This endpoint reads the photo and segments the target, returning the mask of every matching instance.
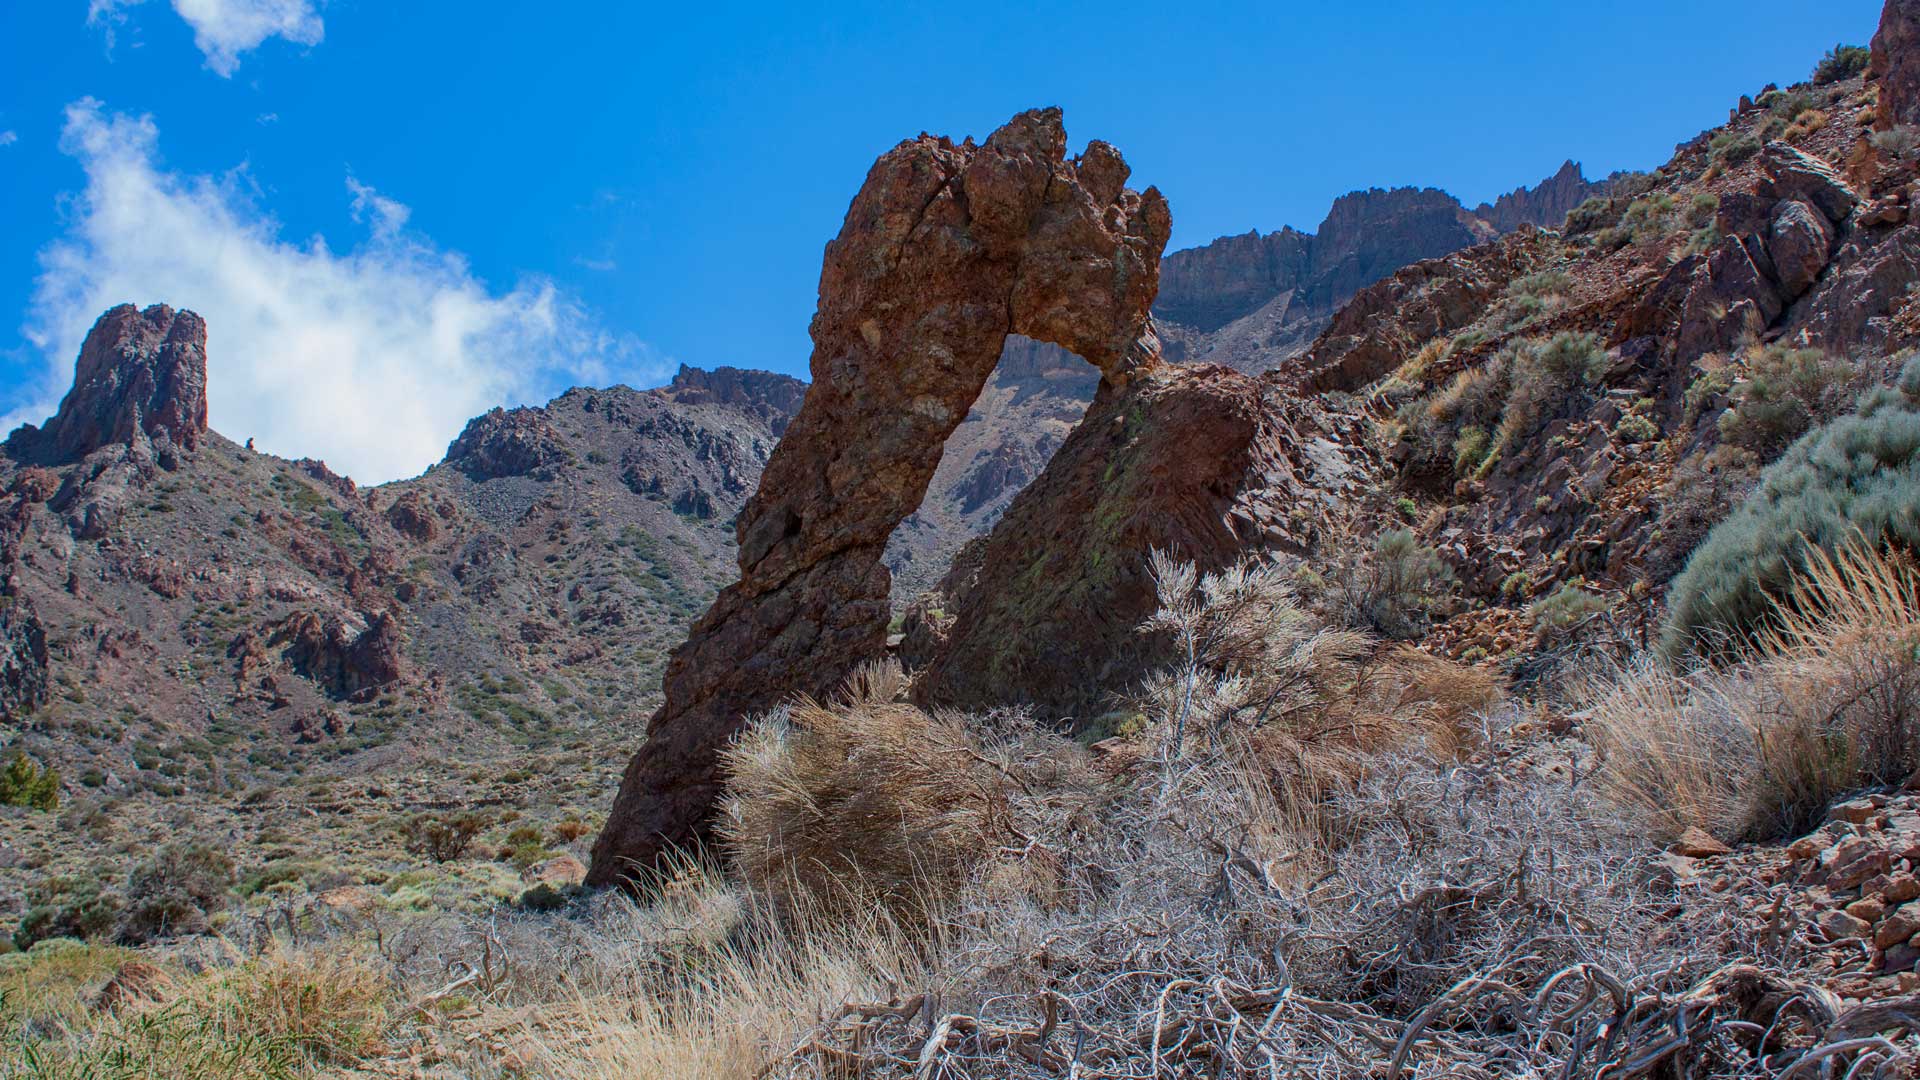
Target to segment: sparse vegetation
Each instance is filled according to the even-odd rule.
[[[1911,126],[1902,124],[1882,131],[1873,132],[1869,138],[1874,148],[1896,160],[1904,160],[1912,158],[1920,148],[1920,132]]]
[[[1864,395],[1856,411],[1806,433],[1763,473],[1760,486],[1733,515],[1713,529],[1670,588],[1670,613],[1662,642],[1674,657],[1694,648],[1719,649],[1759,632],[1776,598],[1803,567],[1810,548],[1833,550],[1857,535],[1872,545],[1895,544],[1911,550],[1920,536],[1920,364],[1910,359],[1901,372],[1898,388],[1883,388]]]
[[[175,843],[162,848],[134,869],[127,882],[128,903],[118,929],[118,939],[133,945],[168,937],[202,933],[210,928],[209,917],[225,909],[234,877],[234,863],[230,856],[202,843]]]
[[[410,816],[398,825],[402,846],[410,853],[426,857],[437,863],[445,863],[460,858],[471,844],[488,826],[487,818],[475,813],[464,812],[449,814],[423,813]]]
[[[1732,388],[1733,404],[1718,419],[1719,434],[1727,443],[1751,451],[1764,460],[1771,460],[1814,424],[1833,418],[1843,407],[1853,375],[1852,367],[1815,348],[1792,348],[1778,343],[1749,350],[1746,360],[1747,377]]]
[[[1675,673],[1643,661],[1619,673],[1599,696],[1592,713],[1614,790],[1672,836],[1690,825],[1727,839],[1789,836],[1817,824],[1830,804],[1852,790],[1904,782],[1920,763],[1920,578],[1911,561],[1855,539],[1830,554],[1817,547],[1806,552],[1804,569],[1784,592],[1769,600],[1769,618],[1750,659],[1726,669]]]
[[[1812,81],[1817,85],[1826,85],[1854,77],[1864,72],[1870,60],[1870,52],[1865,46],[1836,44],[1819,61],[1812,75]]]
[[[58,809],[60,786],[57,772],[49,766],[38,766],[22,752],[16,752],[0,772],[0,805],[25,807],[43,811]]]

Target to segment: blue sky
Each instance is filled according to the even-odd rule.
[[[394,0],[0,0],[0,412],[14,421],[43,417],[70,379],[74,349],[92,318],[113,301],[168,302],[209,316],[213,426],[282,454],[321,456],[364,481],[411,475],[435,460],[466,417],[496,402],[540,401],[572,382],[659,383],[677,362],[762,367],[804,375],[820,255],[874,156],[920,130],[979,137],[1022,107],[1060,104],[1075,146],[1098,136],[1123,148],[1139,185],[1158,184],[1173,204],[1176,249],[1249,228],[1315,227],[1331,199],[1357,186],[1439,185],[1472,204],[1547,175],[1570,156],[1594,174],[1660,165],[1676,143],[1720,121],[1740,93],[1803,78],[1827,46],[1870,38],[1879,0],[1669,0],[1593,5],[1524,3],[969,4],[673,5]]]

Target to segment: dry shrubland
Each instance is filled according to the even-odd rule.
[[[1807,1075],[1911,1068],[1911,1047],[1883,1036],[1885,1016],[1848,1009],[1802,968],[1809,928],[1758,934],[1733,891],[1678,890],[1659,849],[1667,835],[1697,824],[1723,835],[1777,833],[1835,796],[1910,771],[1916,575],[1910,564],[1861,547],[1824,560],[1783,605],[1763,651],[1741,665],[1676,674],[1645,657],[1588,676],[1585,739],[1547,736],[1491,674],[1320,623],[1295,594],[1292,567],[1250,561],[1210,574],[1156,558],[1161,610],[1143,629],[1169,644],[1167,665],[1141,679],[1116,737],[1081,746],[1013,711],[961,716],[911,706],[898,668],[870,668],[830,700],[799,702],[751,724],[727,754],[730,786],[716,852],[680,863],[641,897],[599,894],[557,915],[444,916],[395,927],[345,920],[294,945],[268,924],[261,952],[104,1015],[76,1005],[12,1019],[0,1063],[16,1066],[29,1027],[74,1063],[114,1040],[151,1048],[168,1017],[186,1015],[289,1076],[314,1076],[356,1055],[376,1075],[487,1077],[945,1078],[1210,1076]],[[14,957],[42,972],[58,955]],[[375,952],[340,951],[373,933]],[[88,1075],[35,1066],[22,1076]]]
[[[1752,654],[1732,665],[1673,672],[1650,658],[1638,659],[1593,690],[1588,726],[1603,754],[1603,775],[1614,792],[1667,835],[1695,826],[1726,840],[1761,839],[1797,834],[1816,824],[1827,806],[1847,792],[1905,782],[1920,764],[1920,574],[1909,559],[1854,539],[1830,555],[1818,547],[1807,550],[1807,570],[1772,606]]]

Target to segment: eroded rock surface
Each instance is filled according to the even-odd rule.
[[[589,883],[608,884],[700,833],[720,792],[716,752],[749,713],[770,708],[794,693],[824,693],[884,647],[890,581],[881,557],[892,530],[919,505],[948,438],[981,390],[1011,332],[1060,345],[1094,364],[1106,385],[1119,388],[1160,362],[1149,314],[1171,217],[1159,192],[1127,190],[1128,169],[1117,150],[1097,141],[1071,161],[1058,109],[1021,113],[979,146],[926,135],[902,143],[876,162],[825,257],[813,334],[813,384],[738,521],[740,580],[725,590],[675,653],[664,680],[665,703],[653,717],[595,849]]]
[[[43,431],[27,427],[16,433],[16,447],[37,457],[58,462],[73,462],[107,445],[166,442],[188,450],[196,448],[207,429],[206,368],[206,323],[196,314],[156,304],[143,311],[128,303],[106,311],[89,332],[77,361],[75,383]]]
[[[1304,552],[1332,503],[1354,496],[1372,478],[1354,417],[1331,414],[1317,400],[1296,395],[1271,376],[1250,376],[1213,365],[1163,368],[1123,387],[1103,386],[1090,411],[1036,481],[1019,495],[990,535],[968,545],[934,595],[910,611],[904,658],[923,668],[915,692],[928,705],[981,709],[1004,704],[1028,705],[1047,720],[1083,725],[1111,706],[1111,697],[1136,681],[1161,643],[1135,630],[1157,605],[1146,554],[1159,549],[1211,571],[1252,550]]]
[[[1871,55],[1867,76],[1880,84],[1875,125],[1885,130],[1896,125],[1920,122],[1920,0],[1888,0],[1884,7],[1880,24],[1871,42]]]

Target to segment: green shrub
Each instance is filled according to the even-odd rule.
[[[56,771],[49,767],[38,767],[22,752],[17,752],[4,770],[0,770],[0,805],[20,806],[43,811],[51,811],[57,808],[59,799],[59,780]]]
[[[1453,444],[1453,466],[1457,475],[1468,475],[1477,470],[1486,459],[1490,443],[1486,429],[1477,425],[1463,428],[1456,437]]]
[[[1525,275],[1511,282],[1504,293],[1507,306],[1506,325],[1514,326],[1552,312],[1564,303],[1565,296],[1571,290],[1571,278],[1566,272],[1559,270],[1546,270]]]
[[[1604,371],[1608,357],[1595,334],[1567,331],[1545,341],[1530,339],[1508,349],[1511,391],[1501,411],[1500,422],[1485,469],[1522,440],[1532,435],[1550,416],[1572,402],[1579,404],[1576,390],[1595,381]]]
[[[1614,200],[1605,196],[1590,196],[1568,213],[1563,230],[1569,237],[1593,231],[1608,223],[1614,212]]]
[[[12,944],[21,951],[31,949],[37,942],[57,938],[91,939],[102,936],[111,931],[120,919],[123,903],[120,897],[104,889],[98,880],[88,877],[55,876],[37,882],[27,888],[26,896],[29,907],[12,936]]]
[[[1814,348],[1795,349],[1776,343],[1749,353],[1749,378],[1733,388],[1734,403],[1720,416],[1717,425],[1723,441],[1753,452],[1765,461],[1771,459],[1815,424],[1839,413],[1852,372],[1849,366]]]
[[[1818,62],[1811,78],[1816,85],[1825,85],[1853,77],[1865,71],[1870,59],[1870,50],[1864,46],[1837,44]]]
[[[1579,581],[1562,584],[1551,593],[1534,602],[1529,609],[1534,619],[1536,630],[1543,644],[1559,641],[1576,632],[1589,620],[1607,610],[1607,604],[1604,598],[1583,588]]]
[[[1632,413],[1623,417],[1615,426],[1615,435],[1624,442],[1632,444],[1654,441],[1659,437],[1659,430],[1656,424],[1647,416],[1637,413]]]
[[[140,944],[160,938],[206,932],[210,927],[207,917],[227,907],[228,892],[234,881],[234,862],[228,855],[210,846],[197,843],[178,843],[165,846],[130,872],[127,887],[128,905],[117,935],[124,944]]]
[[[1804,564],[1808,544],[1830,552],[1855,535],[1874,545],[1890,544],[1920,550],[1920,359],[1909,359],[1900,374],[1897,388],[1881,388],[1864,395],[1855,411],[1806,433],[1763,473],[1760,485],[1733,514],[1711,531],[1671,587],[1661,647],[1673,658],[1695,649],[1718,651],[1750,638],[1766,618],[1772,598],[1781,596]]]
[[[1365,623],[1384,637],[1401,640],[1418,639],[1430,623],[1434,613],[1451,595],[1455,582],[1454,574],[1434,549],[1421,545],[1410,530],[1393,530],[1381,535],[1361,572],[1362,579],[1358,610]]]
[[[1697,229],[1711,225],[1715,219],[1720,203],[1719,197],[1711,193],[1703,192],[1693,196],[1688,205],[1685,217],[1686,224]]]
[[[1617,228],[1631,243],[1648,243],[1662,238],[1672,232],[1678,204],[1672,195],[1662,192],[1636,199],[1624,213]]]
[[[1713,163],[1724,167],[1742,163],[1758,153],[1762,145],[1761,139],[1753,133],[1736,133],[1732,131],[1721,131],[1712,138],[1709,145],[1710,157]]]

